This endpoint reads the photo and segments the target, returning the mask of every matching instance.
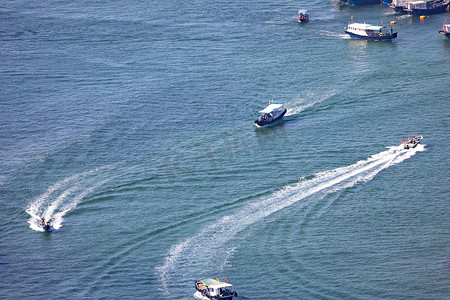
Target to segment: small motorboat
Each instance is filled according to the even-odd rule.
[[[390,32],[381,30],[387,27],[367,24],[365,23],[352,23],[343,31],[346,33],[353,39],[371,40],[378,41],[390,41],[395,38],[396,38],[398,33],[393,31],[391,26]]]
[[[50,222],[50,221],[45,222],[45,221],[44,217],[42,217],[40,226],[42,227],[44,231],[52,231],[54,228]]]
[[[309,15],[306,9],[300,9],[298,12],[298,22],[300,23],[304,23],[309,21]]]
[[[231,300],[235,297],[237,297],[237,293],[233,289],[233,285],[227,282],[221,282],[217,279],[206,278],[208,279],[199,280],[195,281],[195,287],[197,291],[193,296],[198,299],[209,300],[213,299],[216,300]]]
[[[414,148],[419,144],[420,144],[423,138],[423,136],[417,136],[412,138],[407,141],[404,141],[402,138],[402,142],[404,145],[404,149],[409,149]]]
[[[444,23],[443,22],[443,26],[442,29],[438,32],[444,35],[445,37],[450,39],[450,24]]]
[[[272,124],[283,118],[287,111],[283,104],[277,103],[271,103],[271,101],[269,101],[269,106],[268,106],[263,110],[259,112],[259,114],[258,118],[254,121],[255,125],[255,126],[260,127],[267,126]]]
[[[44,230],[45,231],[51,231],[55,228],[51,225],[46,225],[42,227]]]

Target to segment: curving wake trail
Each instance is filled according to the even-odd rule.
[[[415,149],[404,150],[401,145],[389,147],[386,151],[373,155],[366,159],[351,165],[318,173],[311,178],[301,178],[298,183],[286,186],[270,195],[262,198],[246,206],[235,210],[234,214],[223,217],[213,224],[209,225],[195,235],[172,246],[164,260],[163,265],[157,268],[158,277],[161,284],[161,292],[168,296],[172,285],[180,286],[187,280],[198,276],[200,274],[193,274],[194,271],[201,272],[216,271],[224,268],[229,258],[236,249],[235,245],[226,245],[236,235],[253,224],[261,221],[265,218],[300,201],[300,207],[306,207],[330,194],[353,186],[361,182],[369,181],[382,170],[399,163],[411,157],[421,151],[425,151],[425,147],[419,144]],[[195,259],[202,256],[202,261]]]
[[[57,229],[61,228],[66,214],[77,206],[82,199],[88,194],[107,182],[109,179],[98,181],[97,173],[109,166],[105,166],[68,177],[57,182],[52,185],[43,193],[28,204],[25,210],[30,216],[28,222],[30,228],[36,231],[44,231],[40,225],[41,216],[51,221],[53,228]]]
[[[319,104],[324,101],[333,97],[343,92],[345,88],[336,89],[318,96],[313,92],[304,92],[300,95],[295,98],[287,104],[288,111],[285,116],[297,115],[307,109]]]

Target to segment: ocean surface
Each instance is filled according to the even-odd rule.
[[[210,1],[3,1],[0,5],[0,215],[3,225],[0,234],[0,299],[193,299],[195,279],[209,278],[229,279],[242,299],[450,299],[450,95],[450,41],[438,33],[444,21],[450,21],[450,12],[433,15],[421,21],[418,16],[399,15],[383,4],[351,8],[336,1]],[[395,22],[399,37],[392,42],[351,41],[343,31],[353,16],[353,21],[375,24]],[[257,129],[252,123],[258,112],[268,104],[269,99],[284,103],[288,111],[284,121],[273,127]],[[400,140],[423,134],[424,142],[412,150],[403,150]],[[303,7],[309,8],[310,23],[297,24],[297,10]],[[42,216],[52,221],[55,231],[43,232],[38,223]]]

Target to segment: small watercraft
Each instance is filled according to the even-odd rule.
[[[442,29],[438,32],[444,35],[445,37],[450,39],[450,25],[446,23],[443,23],[443,25]]]
[[[376,26],[364,23],[352,23],[343,31],[346,33],[353,39],[371,40],[378,41],[390,41],[397,37],[397,32],[393,32],[392,26],[390,32],[381,30],[387,27],[381,26]]]
[[[423,138],[423,136],[417,136],[412,138],[407,141],[404,141],[402,138],[402,142],[404,145],[404,149],[409,149],[414,148],[419,144],[420,144]]]
[[[54,229],[52,225],[49,220],[46,222],[44,217],[41,218],[41,222],[40,226],[45,230],[43,231],[52,231]]]
[[[195,298],[205,300],[212,300],[210,299],[219,300],[231,300],[235,297],[237,297],[237,293],[233,289],[233,285],[227,282],[220,282],[217,278],[216,280],[209,278],[206,279],[200,280],[195,281],[195,287],[197,291],[194,295]]]
[[[309,15],[306,9],[300,9],[298,12],[298,22],[300,23],[304,23],[309,21]]]
[[[266,107],[266,108],[259,112],[259,114],[258,118],[254,121],[255,125],[255,126],[260,127],[267,126],[272,124],[283,118],[287,111],[283,104],[277,103],[271,103],[271,101],[269,101],[269,106]]]
[[[51,231],[55,228],[50,224],[47,224],[44,226],[41,227],[46,231]]]

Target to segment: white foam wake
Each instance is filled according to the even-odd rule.
[[[238,210],[233,214],[223,217],[213,224],[209,225],[195,235],[171,247],[163,265],[157,268],[157,273],[162,287],[161,291],[166,295],[170,294],[170,286],[178,286],[182,284],[181,280],[186,281],[186,276],[190,279],[195,278],[200,274],[193,274],[186,267],[197,268],[199,272],[216,272],[225,266],[226,262],[232,254],[229,249],[236,250],[228,244],[235,235],[246,228],[283,209],[299,202],[300,207],[305,207],[323,198],[327,195],[352,186],[358,183],[370,180],[382,170],[409,158],[419,151],[425,151],[424,145],[419,145],[414,149],[404,150],[402,145],[391,147],[384,151],[352,165],[318,173],[310,179],[302,178],[296,184],[287,186],[269,196],[260,199]]]
[[[287,104],[288,111],[285,116],[297,115],[306,109],[311,107],[324,101],[342,92],[344,90],[340,90],[335,90],[328,93],[324,93],[319,97],[313,92],[305,92],[298,96]]]
[[[68,177],[57,182],[52,185],[43,193],[29,203],[25,210],[30,216],[28,222],[31,229],[38,231],[44,231],[40,226],[40,221],[41,217],[51,221],[52,225],[55,229],[60,229],[64,220],[63,217],[70,211],[76,207],[83,198],[94,190],[107,182],[108,180],[98,181],[97,172],[109,166],[104,166],[85,172]]]

